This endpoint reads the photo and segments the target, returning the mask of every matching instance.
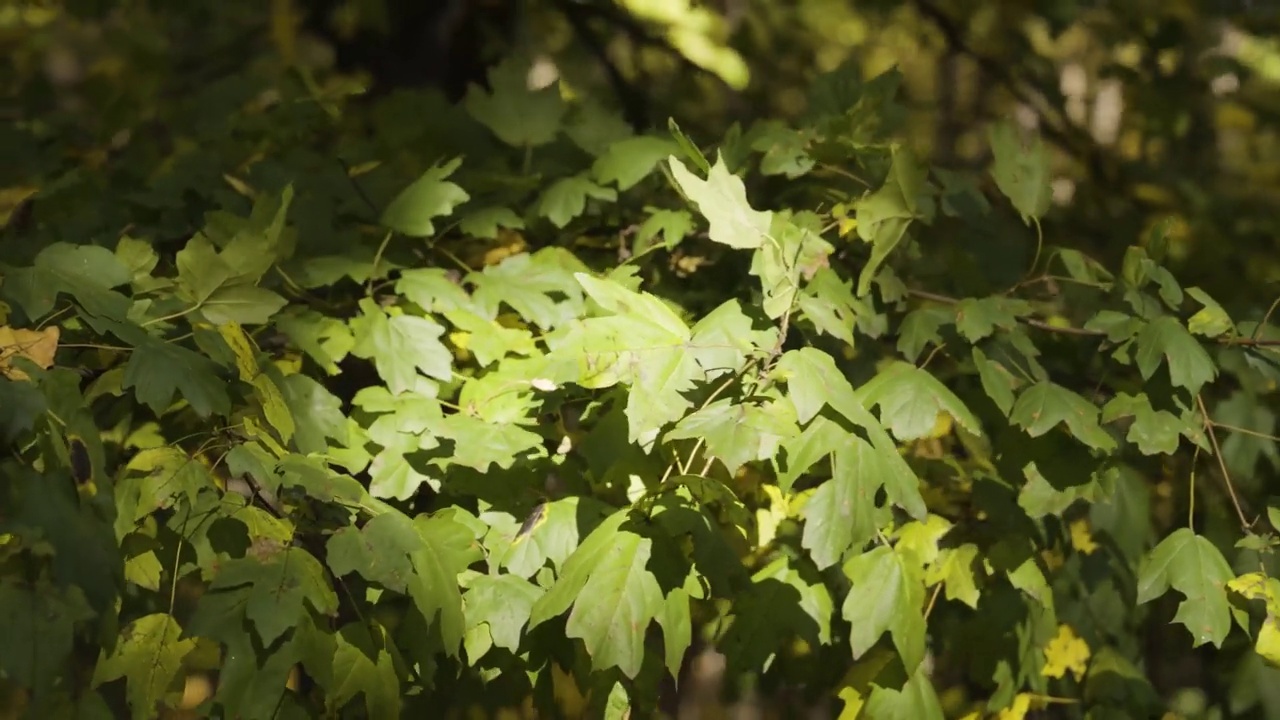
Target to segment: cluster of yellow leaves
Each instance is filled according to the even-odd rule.
[[[1260,572],[1244,574],[1228,582],[1227,588],[1249,600],[1261,600],[1265,603],[1266,617],[1258,633],[1255,643],[1255,650],[1266,661],[1274,665],[1280,665],[1280,629],[1277,625],[1277,617],[1280,617],[1280,580],[1268,577]]]
[[[12,380],[25,380],[29,379],[27,374],[13,365],[13,360],[18,357],[26,358],[40,367],[47,369],[53,365],[61,330],[56,326],[40,330],[17,329],[7,326],[0,326],[0,373]]]

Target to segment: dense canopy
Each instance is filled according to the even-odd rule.
[[[700,711],[837,718],[1280,718],[1280,581],[1271,578],[1280,531],[1280,217],[1280,11],[1259,0],[1165,1],[841,0],[188,0],[9,0],[0,22],[0,274],[0,717],[102,718],[693,717]]]

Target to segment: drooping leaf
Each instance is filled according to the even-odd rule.
[[[616,667],[628,677],[634,678],[640,670],[644,654],[644,637],[648,626],[664,609],[664,597],[655,577],[647,568],[652,549],[652,541],[620,527],[629,514],[621,510],[595,529],[567,561],[562,572],[551,589],[534,603],[529,624],[532,628],[572,607],[567,624],[567,635],[584,641],[594,669],[601,670]]]
[[[923,660],[925,651],[925,622],[922,614],[924,587],[920,569],[886,546],[880,546],[868,552],[853,557],[844,564],[843,571],[852,584],[842,608],[842,616],[851,623],[850,643],[855,661],[866,653],[884,632],[889,632],[908,672],[913,672]]]
[[[1185,596],[1178,609],[1173,621],[1183,624],[1192,635],[1193,648],[1208,642],[1220,648],[1231,627],[1231,618],[1226,592],[1226,583],[1235,576],[1220,551],[1206,538],[1187,528],[1179,528],[1162,540],[1142,562],[1138,575],[1137,602],[1143,604],[1163,595],[1171,587]]]
[[[860,550],[889,518],[888,507],[877,507],[876,496],[886,477],[890,474],[882,455],[859,437],[841,433],[842,441],[832,456],[832,478],[819,486],[804,508],[805,525],[801,545],[809,551],[811,559],[820,570],[841,562],[847,552]]]
[[[1025,429],[1030,436],[1038,437],[1048,432],[1060,423],[1065,424],[1070,433],[1085,444],[1096,449],[1109,450],[1115,448],[1115,442],[1098,423],[1098,408],[1081,396],[1061,386],[1049,381],[1041,381],[1021,392],[1011,412],[1010,420]]]
[[[933,201],[926,194],[926,171],[908,149],[898,147],[894,150],[891,168],[883,186],[857,202],[857,231],[860,238],[871,243],[871,256],[859,274],[856,293],[860,298],[870,291],[871,284],[881,266],[901,241],[912,220],[931,221],[934,210]]]

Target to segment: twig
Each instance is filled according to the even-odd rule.
[[[1214,424],[1210,417],[1201,395],[1197,394],[1196,401],[1203,418],[1203,424],[1209,436],[1221,472],[1223,476],[1224,484],[1241,524],[1242,528],[1247,531],[1252,525],[1247,519],[1235,490],[1214,430]]]

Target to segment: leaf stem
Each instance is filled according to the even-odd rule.
[[[1229,496],[1242,527],[1246,532],[1252,526],[1247,519],[1241,505],[1233,484],[1214,429],[1214,424],[1210,417],[1201,395],[1197,394],[1196,398],[1197,404],[1202,415],[1204,426],[1208,434]]]

